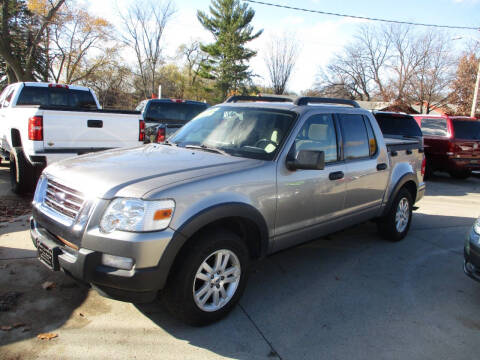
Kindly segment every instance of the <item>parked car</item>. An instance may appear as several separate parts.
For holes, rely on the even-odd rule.
[[[141,111],[146,122],[145,138],[145,142],[163,142],[176,131],[200,113],[209,107],[208,103],[190,100],[162,98],[164,99],[156,99],[144,100],[137,106],[136,110]]]
[[[480,121],[474,118],[454,116],[414,115],[415,119],[420,126],[423,134],[427,161],[427,174],[437,171],[444,171],[449,173],[453,177],[461,179],[468,178],[473,170],[480,170]]]
[[[37,179],[44,167],[56,161],[78,155],[113,148],[137,146],[143,144],[145,124],[139,112],[112,110],[101,110],[93,91],[86,87],[32,82],[23,82],[10,85],[0,94],[0,155],[10,161],[10,169],[12,189],[16,194],[33,190]]]
[[[173,315],[191,324],[205,324],[219,319],[228,313],[238,301],[246,285],[250,261],[370,219],[376,219],[381,234],[390,241],[399,241],[406,236],[410,226],[413,204],[424,196],[421,144],[418,140],[384,138],[374,117],[355,102],[346,100],[301,97],[292,102],[271,102],[265,97],[253,98],[253,102],[238,102],[252,97],[236,97],[208,109],[189,122],[164,144],[150,144],[140,148],[105,152],[51,165],[45,169],[34,196],[31,237],[42,262],[52,270],[60,270],[93,286],[106,296],[134,302],[152,301],[162,288],[161,295]]]
[[[474,224],[470,230],[468,234],[465,242],[464,251],[464,270],[466,274],[475,280],[480,281],[480,216]]]

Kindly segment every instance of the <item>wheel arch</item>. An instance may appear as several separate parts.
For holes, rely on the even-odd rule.
[[[162,289],[168,278],[170,272],[177,258],[183,250],[187,249],[191,241],[194,241],[196,235],[218,228],[223,228],[232,231],[241,237],[245,241],[252,259],[264,257],[267,253],[268,249],[268,228],[265,219],[257,209],[250,205],[242,203],[226,203],[210,207],[193,216],[182,224],[175,232],[174,236],[167,246],[160,260],[160,264],[162,279],[160,279]]]
[[[389,196],[387,204],[384,208],[382,215],[383,216],[387,214],[391,207],[393,202],[401,189],[406,188],[411,195],[412,199],[412,203],[415,203],[416,199],[418,186],[417,181],[415,174],[411,173],[407,173],[402,176],[397,182]]]

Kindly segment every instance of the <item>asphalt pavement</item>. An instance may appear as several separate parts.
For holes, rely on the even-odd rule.
[[[19,217],[0,224],[0,298],[9,309],[0,313],[0,334],[0,359],[219,359],[224,358],[247,359],[475,359],[480,355],[480,285],[463,274],[463,244],[466,232],[480,213],[480,176],[458,181],[440,173],[427,182],[427,196],[417,206],[409,235],[402,242],[390,243],[379,238],[374,223],[366,223],[276,254],[254,264],[246,291],[238,306],[225,320],[200,329],[186,326],[172,318],[160,304],[135,305],[102,298],[94,291],[77,284],[61,273],[51,273],[38,262],[28,234],[28,216]],[[8,193],[7,168],[0,165],[0,198]],[[36,335],[46,332],[57,336],[49,340],[39,340]]]

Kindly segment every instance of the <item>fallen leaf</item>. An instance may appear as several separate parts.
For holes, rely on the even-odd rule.
[[[86,316],[82,313],[79,313],[80,318],[81,317],[85,317]]]
[[[45,290],[49,290],[55,288],[56,286],[57,285],[53,282],[51,281],[47,281],[42,284],[42,288]]]
[[[54,338],[58,337],[58,334],[52,333],[42,333],[37,335],[37,338],[41,340],[50,340]]]
[[[10,331],[13,327],[9,325],[4,326],[6,325],[2,326],[1,325],[1,330],[4,331]]]

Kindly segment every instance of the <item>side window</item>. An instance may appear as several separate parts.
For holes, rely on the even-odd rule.
[[[377,152],[377,143],[373,129],[370,121],[369,118],[364,116],[363,118],[366,125],[368,137],[369,149],[369,154],[370,156],[374,156]]]
[[[10,87],[5,90],[6,92],[5,96],[2,101],[2,107],[8,107],[10,104],[13,96],[14,90],[14,86]]]
[[[333,116],[330,114],[319,114],[311,117],[307,120],[298,134],[295,140],[295,148],[297,151],[302,150],[311,150],[324,151],[325,155],[325,163],[336,162],[338,159],[337,140]]]
[[[442,118],[422,118],[421,121],[421,129],[424,135],[444,136],[448,136],[447,126],[447,122],[446,119]]]
[[[339,114],[340,123],[342,130],[344,145],[344,156],[345,160],[349,160],[354,159],[368,157],[370,156],[370,150],[368,133],[362,115],[350,114]]]

